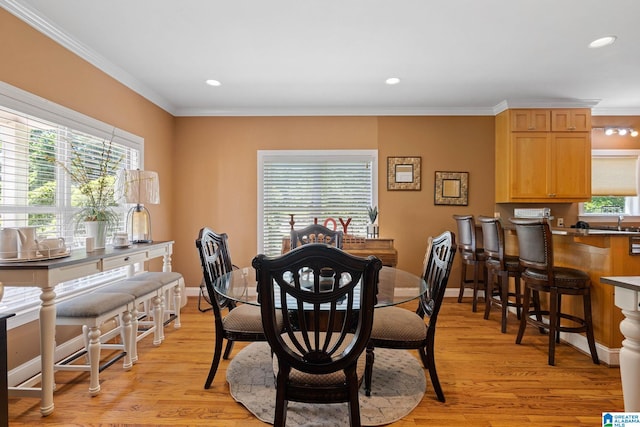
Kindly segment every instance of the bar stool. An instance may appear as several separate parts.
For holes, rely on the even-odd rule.
[[[594,364],[599,364],[593,331],[590,292],[590,277],[586,272],[572,268],[554,266],[552,234],[548,223],[545,219],[537,220],[511,218],[510,221],[515,225],[518,238],[520,266],[525,270],[520,274],[525,284],[523,296],[523,312],[517,337],[516,344],[521,343],[527,324],[542,328],[549,331],[549,346],[548,365],[555,365],[555,344],[559,342],[560,332],[573,333],[580,333],[585,332],[592,359]],[[562,312],[562,295],[582,295],[584,318]],[[529,309],[531,296],[531,292],[549,292],[549,310],[543,310],[536,307],[532,310]],[[572,322],[575,326],[568,326],[560,324],[562,319]],[[546,314],[550,320],[546,322],[540,318]]]
[[[73,325],[82,326],[85,340],[85,348],[55,363],[55,370],[90,371],[90,381],[89,392],[93,397],[100,392],[99,372],[119,359],[124,357],[123,368],[128,371],[132,366],[130,346],[133,341],[132,334],[131,312],[134,302],[134,297],[129,294],[119,293],[88,293],[71,298],[56,305],[57,316],[56,325]],[[100,350],[105,349],[121,349],[123,351],[100,367]],[[117,316],[121,317],[121,326],[103,334],[100,328],[104,322]],[[107,343],[105,342],[113,337],[120,333],[122,344]],[[88,360],[86,364],[75,364],[71,363],[85,354]]]
[[[472,311],[476,313],[477,309],[478,293],[481,285],[485,292],[485,298],[487,298],[486,285],[487,284],[485,263],[486,257],[482,248],[477,248],[476,241],[476,232],[475,223],[473,215],[452,215],[457,224],[458,236],[457,248],[460,255],[461,264],[460,289],[457,303],[461,303],[466,288],[471,288],[473,292]],[[472,278],[467,278],[467,267],[473,268],[473,274]],[[482,269],[482,278],[480,277]]]
[[[477,221],[481,223],[483,238],[483,249],[486,257],[487,281],[487,293],[484,318],[488,320],[493,303],[502,308],[501,332],[506,333],[508,313],[508,307],[515,307],[517,319],[521,319],[521,303],[520,264],[518,256],[506,254],[504,231],[500,219],[492,217],[480,216]],[[509,291],[509,277],[514,277],[514,291]]]

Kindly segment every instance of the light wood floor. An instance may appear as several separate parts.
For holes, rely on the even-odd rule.
[[[515,317],[510,321],[507,334],[500,334],[497,310],[493,312],[490,320],[484,320],[481,313],[472,313],[470,303],[447,298],[442,309],[436,341],[436,361],[447,402],[437,402],[430,383],[420,406],[394,426],[404,426],[600,426],[602,411],[623,411],[623,405],[619,369],[594,365],[588,356],[567,345],[560,345],[556,354],[557,366],[547,366],[546,338],[533,329],[528,330],[521,345],[514,344],[516,326]],[[55,413],[44,418],[39,415],[39,400],[32,398],[11,398],[9,404],[10,426],[57,425],[184,425],[265,426],[230,396],[225,378],[228,361],[222,361],[211,389],[204,391],[203,386],[211,361],[214,331],[211,312],[201,313],[196,309],[196,301],[192,297],[183,312],[181,329],[168,328],[162,345],[154,348],[149,338],[139,344],[139,361],[130,372],[123,372],[119,363],[101,373],[102,392],[96,397],[89,397],[87,373],[60,372],[56,374]],[[244,346],[237,343],[232,356]]]

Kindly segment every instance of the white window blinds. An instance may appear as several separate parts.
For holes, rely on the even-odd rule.
[[[68,165],[74,157],[84,164],[91,180],[103,173],[100,169],[100,156],[107,140],[116,158],[122,158],[116,169],[139,167],[142,148],[141,138],[135,137],[72,111],[6,85],[0,87],[0,227],[36,226],[38,236],[44,235],[64,237],[67,243],[73,245],[78,230],[73,220],[74,213],[79,209],[80,193],[61,165]],[[114,184],[118,170],[108,170],[106,174],[111,176]],[[123,221],[127,206],[120,206],[115,208],[121,212]],[[24,109],[40,115],[25,113]],[[72,142],[77,151],[71,150]]]
[[[592,156],[592,196],[637,196],[637,178],[638,156],[629,155],[621,156],[612,155],[610,156]]]
[[[341,218],[345,223],[351,218],[347,231],[351,235],[365,236],[368,221],[367,208],[377,204],[377,150],[338,150],[334,151],[314,150],[300,151],[259,151],[259,228],[259,250],[268,255],[280,255],[283,236],[288,236],[290,229],[291,214],[295,222],[294,228],[301,228],[313,223],[315,218],[323,225],[328,218],[327,227],[332,228],[342,230]]]

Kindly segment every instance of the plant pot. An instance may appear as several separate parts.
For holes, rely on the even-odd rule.
[[[108,225],[108,221],[88,221],[84,223],[87,235],[87,237],[94,237],[94,249],[104,249],[106,245],[106,237]]]
[[[368,224],[367,227],[367,237],[370,238],[378,238],[379,236],[379,226],[376,224]]]

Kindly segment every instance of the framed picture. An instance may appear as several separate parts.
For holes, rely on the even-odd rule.
[[[434,205],[453,205],[468,206],[468,172],[453,172],[435,171]]]
[[[387,190],[421,190],[421,157],[388,157],[387,181],[388,183]]]

